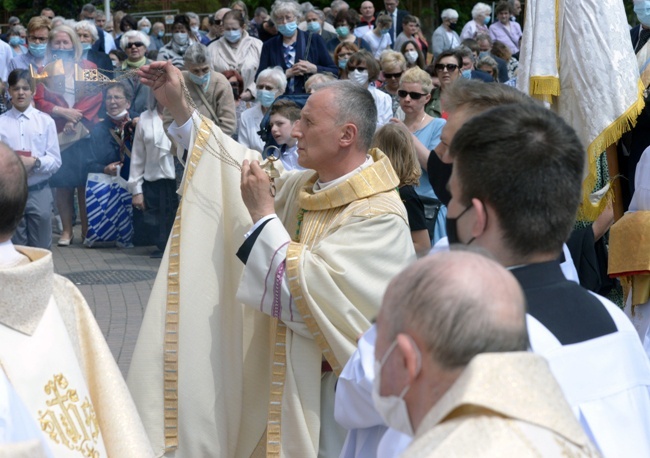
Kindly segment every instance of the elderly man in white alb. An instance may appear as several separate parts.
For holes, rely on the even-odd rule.
[[[377,115],[370,92],[351,82],[337,82],[320,87],[310,96],[292,133],[298,141],[298,163],[309,171],[276,172],[273,184],[258,162],[259,154],[240,146],[190,109],[181,91],[178,71],[164,62],[140,70],[142,81],[153,86],[156,96],[169,107],[175,120],[168,132],[191,151],[182,187],[183,195],[179,212],[143,322],[128,380],[156,452],[175,456],[250,456],[258,453],[295,457],[339,457],[344,435],[333,419],[334,389],[339,372],[356,347],[356,337],[370,327],[389,279],[415,259],[404,207],[396,191],[398,180],[383,152],[368,149],[375,130]]]

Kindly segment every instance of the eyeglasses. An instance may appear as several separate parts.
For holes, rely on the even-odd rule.
[[[114,102],[112,101],[118,102],[126,99],[126,97],[120,96],[108,96],[104,99],[108,102]]]
[[[48,37],[44,37],[28,36],[29,42],[36,43],[45,43],[48,41]]]
[[[417,100],[429,94],[424,94],[416,92],[410,92],[403,90],[398,90],[397,93],[400,98],[405,98],[408,96],[413,100]]]
[[[352,72],[356,70],[360,71],[360,72],[368,70],[367,69],[367,67],[358,67],[350,65],[347,66],[348,71]]]
[[[127,49],[134,47],[144,47],[144,43],[142,42],[129,42],[126,46]]]
[[[218,26],[222,24],[222,19],[219,19],[209,18],[209,23],[212,25],[216,25]]]
[[[446,69],[448,72],[452,72],[459,68],[460,67],[456,64],[436,64],[434,68],[435,68],[436,71],[442,71]]]
[[[402,77],[403,72],[395,73],[386,73],[384,72],[383,74],[386,80],[387,79],[398,79]]]
[[[293,15],[285,15],[287,16],[280,17],[276,17],[275,22],[278,24],[284,24],[292,22],[296,19],[295,18]]]

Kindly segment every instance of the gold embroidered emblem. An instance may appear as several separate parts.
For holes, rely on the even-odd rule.
[[[99,458],[100,454],[96,449],[100,433],[96,415],[90,399],[87,397],[80,401],[76,390],[69,387],[68,380],[61,374],[57,374],[45,385],[44,390],[51,398],[45,402],[50,409],[43,411],[39,411],[39,419],[41,427],[45,434],[57,444],[61,444],[72,450],[81,452],[82,456],[88,458]]]

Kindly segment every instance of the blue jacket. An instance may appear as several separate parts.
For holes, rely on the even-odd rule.
[[[312,34],[307,58],[304,57],[310,33],[299,30],[297,32],[295,63],[301,60],[307,60],[317,66],[318,73],[323,73],[328,72],[334,75],[338,75],[338,70],[326,48],[324,40],[318,34]],[[261,53],[260,62],[256,76],[262,71],[268,68],[278,66],[286,71],[289,67],[285,64],[283,49],[283,35],[279,34],[264,42]],[[305,93],[304,84],[306,80],[310,75],[293,76],[293,91],[289,90],[290,85],[288,84],[286,93]]]

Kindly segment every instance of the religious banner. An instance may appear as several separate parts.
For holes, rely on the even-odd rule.
[[[643,90],[635,55],[630,42],[629,28],[623,4],[620,0],[529,0],[526,6],[524,31],[522,41],[517,85],[520,90],[547,103],[575,129],[587,152],[582,202],[577,219],[588,221],[594,221],[611,199],[609,184],[596,193],[597,160],[607,147],[616,143],[624,133],[631,129],[644,106]]]

